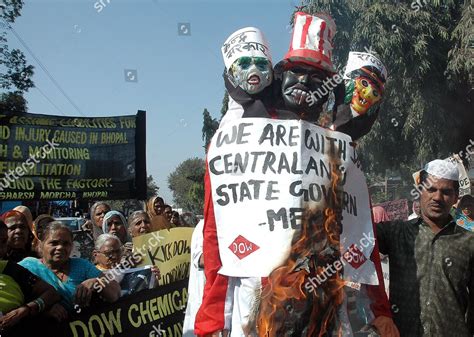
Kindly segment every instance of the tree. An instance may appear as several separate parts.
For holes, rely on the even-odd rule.
[[[205,152],[207,152],[208,146],[214,134],[218,128],[219,126],[219,122],[214,118],[212,118],[208,110],[204,108],[203,117],[202,138],[204,140],[204,144]]]
[[[136,210],[140,210],[144,209],[144,205],[142,201],[135,199],[127,199],[123,200],[111,200],[105,201],[110,205],[112,210],[117,210],[128,216],[129,213]],[[147,175],[147,199],[152,197],[158,194],[159,188],[156,184],[152,175]]]
[[[147,199],[148,199],[154,196],[158,195],[159,188],[156,184],[152,175],[148,175],[147,178]]]
[[[195,210],[195,214],[202,214],[203,212],[204,196],[204,183],[202,182],[197,182],[193,181],[193,184],[192,184],[188,193],[188,197],[190,201],[191,202],[195,205],[197,205],[201,208],[196,208]],[[204,176],[202,176],[203,180]]]
[[[221,116],[221,120],[227,112],[228,110],[229,99],[229,95],[227,90],[225,90],[224,96],[222,101]]]
[[[33,66],[27,64],[24,54],[18,49],[9,50],[7,43],[7,35],[6,30],[2,29],[0,36],[0,89],[8,91],[0,96],[0,106],[1,112],[6,111],[26,111],[26,101],[23,97],[24,92],[35,86],[31,78],[33,75]],[[3,0],[0,9],[0,25],[4,28],[9,28],[20,15],[23,4],[23,0]]]
[[[0,113],[9,112],[26,112],[27,108],[27,103],[23,96],[20,93],[16,92],[10,92],[8,93],[2,93],[0,96]]]
[[[224,96],[222,100],[222,105],[220,113],[221,113],[220,120],[211,118],[209,112],[205,109],[203,114],[204,116],[202,133],[202,138],[205,142],[205,151],[207,154],[208,146],[213,136],[219,127],[220,121],[224,117],[228,110],[229,99],[229,95],[227,90],[225,90]],[[224,70],[223,76],[227,76],[225,68]]]
[[[229,99],[229,95],[227,89],[225,89],[224,96],[222,101],[221,114],[220,121],[224,117],[228,110]],[[227,70],[228,69],[224,68],[223,75],[225,77],[227,77]]]
[[[422,164],[436,158],[443,158],[466,147],[472,134],[474,118],[470,108],[472,91],[472,51],[469,47],[469,31],[472,31],[472,22],[469,18],[469,1],[452,0],[443,2],[439,1],[385,1],[351,0],[343,2],[327,0],[307,0],[305,11],[310,13],[329,12],[337,23],[337,32],[334,41],[334,57],[337,66],[344,65],[349,51],[369,51],[377,54],[388,68],[389,75],[378,121],[370,133],[359,142],[359,150],[363,164],[368,173],[384,175],[387,170],[395,168],[406,180],[410,179],[411,173],[419,169]]]
[[[208,146],[213,136],[219,127],[219,123],[227,112],[228,108],[229,98],[230,97],[226,89],[222,101],[221,114],[219,122],[217,119],[211,117],[207,109],[204,110],[203,117],[203,121],[202,138],[205,143],[204,145],[205,151],[207,154]],[[224,76],[226,76],[226,69],[224,69]]]
[[[196,214],[203,214],[204,196],[204,182],[205,162],[202,158],[191,158],[184,161],[168,176],[169,189],[173,192],[173,198],[176,205],[182,208],[186,211],[192,212]]]

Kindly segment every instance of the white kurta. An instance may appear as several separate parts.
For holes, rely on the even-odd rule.
[[[202,302],[203,293],[205,282],[204,269],[199,267],[199,259],[201,258],[203,250],[203,232],[204,220],[200,220],[193,233],[191,241],[191,255],[190,274],[188,286],[188,301],[185,314],[185,318],[183,326],[183,337],[194,337],[194,327],[195,317]]]

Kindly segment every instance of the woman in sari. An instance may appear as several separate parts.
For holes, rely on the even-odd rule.
[[[7,228],[4,222],[0,219],[0,314],[0,334],[7,333],[13,336],[14,332],[10,329],[14,327],[18,328],[18,323],[25,319],[40,315],[42,312],[60,299],[59,294],[49,285],[19,265],[11,261],[3,260],[7,250],[7,243],[8,237],[7,232]]]
[[[61,301],[53,306],[47,313],[58,321],[63,321],[68,318],[69,312],[80,307],[86,307],[90,305],[93,295],[97,295],[103,300],[107,302],[114,302],[119,298],[120,292],[120,286],[114,281],[109,281],[104,278],[102,273],[93,264],[86,260],[78,258],[70,258],[70,254],[72,249],[72,234],[70,228],[58,221],[56,221],[48,225],[43,234],[43,240],[41,244],[43,258],[39,259],[29,257],[20,262],[19,264],[55,288],[61,296]]]
[[[172,227],[169,219],[165,217],[164,213],[165,209],[165,204],[163,199],[158,196],[149,199],[146,205],[146,211],[150,219],[151,223],[151,232],[164,229],[169,229]]]

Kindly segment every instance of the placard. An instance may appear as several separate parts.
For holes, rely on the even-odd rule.
[[[325,209],[333,191],[331,184],[331,171],[340,171],[342,192],[336,197],[342,210],[344,228],[341,237],[341,254],[353,253],[357,255],[344,269],[344,278],[359,283],[378,284],[375,269],[370,257],[375,242],[371,220],[368,191],[364,175],[359,168],[357,154],[348,135],[320,127],[304,121],[290,120],[276,120],[261,118],[247,118],[230,121],[218,130],[212,139],[207,158],[222,268],[218,273],[238,277],[265,277],[284,262],[288,256],[293,236],[301,227],[303,213],[306,208]]]
[[[143,257],[140,266],[150,265],[154,265],[158,267],[160,271],[161,277],[158,283],[160,286],[188,278],[189,276],[191,256],[190,254],[191,238],[194,228],[172,228],[169,230],[162,230],[143,235],[133,238],[134,252]]]

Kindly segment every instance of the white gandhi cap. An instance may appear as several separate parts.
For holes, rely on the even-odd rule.
[[[268,43],[263,33],[258,28],[252,27],[246,27],[235,32],[228,37],[221,49],[226,69],[229,70],[232,65],[238,58],[246,56],[251,57],[260,57],[267,58],[271,64],[272,59]]]
[[[442,179],[446,179],[455,181],[459,181],[459,173],[458,169],[457,164],[446,160],[437,159],[432,161],[425,165],[424,170],[429,174],[437,177]]]

